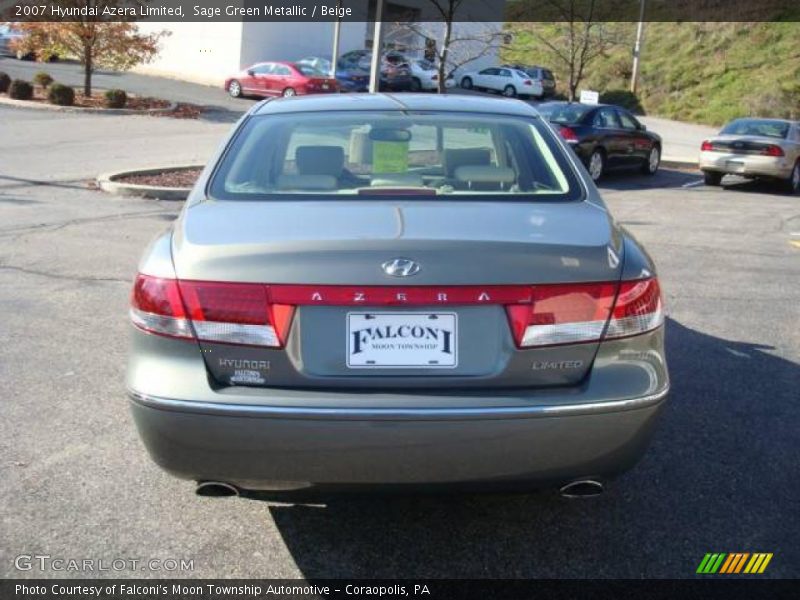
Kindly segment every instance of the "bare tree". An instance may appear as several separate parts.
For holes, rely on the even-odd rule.
[[[464,20],[459,11],[469,0],[425,0],[437,18],[433,21],[416,23],[411,21],[397,23],[398,30],[412,31],[420,41],[420,45],[417,49],[425,48],[425,40],[432,39],[435,43],[433,48],[427,47],[435,53],[436,59],[438,94],[446,91],[446,80],[460,67],[499,49],[504,37],[501,24]],[[453,25],[456,20],[461,21],[461,26],[454,29]]]
[[[587,73],[587,69],[597,59],[606,55],[609,49],[623,42],[627,38],[619,24],[595,20],[603,15],[599,6],[599,0],[539,0],[548,14],[559,20],[547,23],[514,23],[509,28],[515,39],[532,39],[530,51],[544,51],[556,64],[560,64],[568,75],[568,94],[570,102],[575,100],[580,85]]]

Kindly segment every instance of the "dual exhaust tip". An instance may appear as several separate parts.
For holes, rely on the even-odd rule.
[[[599,496],[604,492],[604,486],[600,481],[589,479],[572,481],[560,488],[559,492],[562,497],[571,499],[578,498],[585,498]],[[224,482],[210,481],[198,482],[196,489],[196,495],[204,497],[236,497],[240,496],[240,490],[235,486]]]

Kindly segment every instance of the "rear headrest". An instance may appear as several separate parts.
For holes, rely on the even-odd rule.
[[[336,190],[338,186],[338,182],[337,178],[331,175],[308,175],[280,174],[277,180],[277,186],[279,190],[327,191],[328,190]]]
[[[460,182],[477,183],[486,183],[507,184],[514,183],[516,176],[514,170],[508,167],[500,167],[488,165],[474,165],[470,166],[460,166],[455,169],[455,179]]]
[[[330,175],[338,178],[342,173],[344,166],[344,151],[342,147],[338,146],[301,146],[296,149],[296,163],[298,171],[301,175]]]
[[[447,149],[442,151],[442,163],[446,177],[451,178],[455,177],[455,169],[460,166],[473,165],[489,165],[491,161],[491,156],[489,148],[465,148],[461,149]]]

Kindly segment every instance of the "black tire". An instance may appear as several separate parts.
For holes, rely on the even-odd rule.
[[[461,81],[460,86],[461,88],[469,90],[473,88],[473,82],[471,78],[469,77],[464,77]]]
[[[297,95],[296,91],[292,87],[288,87],[283,90],[282,95],[284,97],[293,97]]]
[[[411,78],[410,91],[415,92],[419,92],[422,88],[421,81],[416,77]]]
[[[502,94],[504,97],[513,98],[517,96],[517,92],[515,87],[512,85],[508,85],[503,89]]]
[[[720,186],[724,174],[718,172],[712,171],[704,171],[704,181],[705,185],[712,186]]]
[[[652,176],[656,174],[660,165],[661,155],[660,147],[656,145],[652,147],[650,152],[648,154],[648,158],[645,159],[641,167],[641,171],[643,174]],[[653,153],[657,153],[654,158]]]
[[[237,80],[232,80],[228,86],[228,92],[231,97],[235,98],[239,98],[243,96],[240,82]]]
[[[800,194],[800,159],[798,159],[794,166],[793,170],[789,178],[786,183],[786,189],[788,193],[793,195]]]
[[[599,181],[604,176],[606,168],[606,157],[605,152],[601,149],[595,149],[590,156],[587,165],[587,169],[589,172],[591,179],[595,182]]]

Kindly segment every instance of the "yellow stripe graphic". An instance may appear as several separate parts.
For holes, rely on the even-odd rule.
[[[749,573],[747,574],[754,572],[753,569],[756,563],[759,559],[760,555],[759,553],[754,553],[752,557],[744,571],[744,573]]]
[[[761,565],[759,570],[758,573],[763,573],[770,561],[773,556],[773,553],[767,553],[765,559]]]

